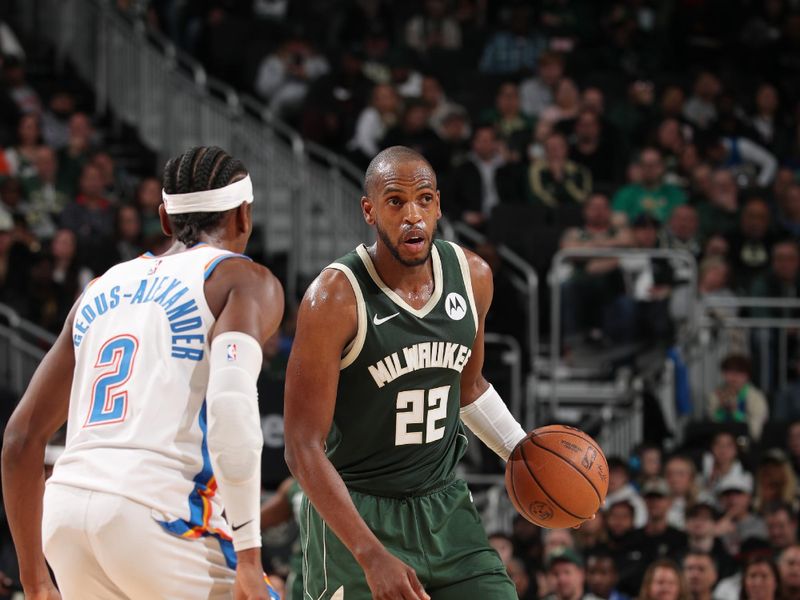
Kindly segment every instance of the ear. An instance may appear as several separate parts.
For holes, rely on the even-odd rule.
[[[163,203],[160,204],[158,209],[159,213],[160,222],[163,233],[168,237],[173,237],[173,231],[167,214]]]
[[[442,218],[441,203],[440,194],[440,190],[437,189],[435,194],[436,202],[436,217],[437,221]]]
[[[252,203],[243,202],[237,209],[235,218],[236,224],[236,233],[239,234],[249,235],[252,229]]]
[[[375,207],[371,200],[366,196],[361,196],[361,203],[362,213],[365,220],[369,225],[374,225],[376,221],[374,211],[375,211]]]

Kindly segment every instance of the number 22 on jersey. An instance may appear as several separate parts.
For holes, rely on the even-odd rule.
[[[128,392],[125,385],[130,378],[139,345],[138,341],[134,336],[127,334],[122,334],[109,339],[100,349],[94,369],[102,369],[96,378],[92,387],[92,394],[90,407],[84,427],[121,422],[126,419],[128,404]]]
[[[397,412],[396,416],[395,445],[420,444],[433,442],[443,438],[444,434],[444,425],[436,426],[437,421],[444,420],[447,415],[447,403],[450,387],[449,385],[426,390],[422,389],[401,391],[397,396],[396,403]],[[424,421],[426,425],[422,431],[409,431],[409,425],[422,425]]]

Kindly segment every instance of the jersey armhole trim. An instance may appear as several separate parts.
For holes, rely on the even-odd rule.
[[[458,260],[460,266],[462,277],[466,290],[475,326],[475,336],[477,336],[479,325],[478,315],[472,286],[470,268],[467,258],[462,248],[453,242],[447,241],[452,247]]]
[[[355,338],[345,347],[343,356],[340,362],[340,371],[351,365],[357,358],[362,350],[366,338],[367,324],[367,316],[366,305],[361,288],[352,270],[346,265],[339,263],[332,263],[325,268],[328,269],[335,269],[343,273],[347,278],[353,290],[356,299],[357,307],[357,332]]]
[[[207,280],[212,274],[216,268],[222,261],[233,258],[241,258],[246,260],[252,262],[252,259],[242,254],[233,253],[229,253],[216,257],[207,263],[204,270],[204,280]]]

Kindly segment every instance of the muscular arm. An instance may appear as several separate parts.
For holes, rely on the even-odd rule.
[[[207,397],[208,409],[208,441],[213,465],[216,471],[221,498],[229,507],[229,520],[233,512],[248,512],[247,503],[259,501],[250,494],[259,494],[260,481],[244,480],[239,467],[233,469],[233,465],[242,464],[247,459],[257,463],[260,456],[260,424],[252,421],[258,419],[258,409],[248,403],[255,401],[255,380],[251,381],[252,391],[244,391],[248,386],[236,391],[226,385],[212,385],[212,377],[224,377],[212,358]],[[282,287],[277,279],[264,266],[236,259],[230,259],[220,264],[205,284],[205,295],[210,308],[216,319],[210,342],[225,333],[234,332],[254,338],[261,348],[277,329],[282,319],[284,300]],[[261,567],[260,543],[256,547],[252,542],[237,550],[238,565],[260,577]],[[228,431],[241,431],[238,443],[231,440]],[[246,539],[257,538],[258,531],[254,530]],[[261,354],[257,351],[256,365],[260,365]],[[250,523],[245,515],[242,524]],[[250,377],[241,370],[243,378]],[[227,464],[228,470],[219,470]],[[240,535],[249,529],[240,530]]]
[[[493,294],[492,272],[483,260],[473,253],[465,251],[470,269],[472,285],[478,316],[478,328],[470,359],[465,366],[461,376],[460,416],[465,425],[492,450],[506,461],[514,447],[526,434],[496,391],[483,376],[482,371],[484,356],[484,328],[486,315],[490,306]]]
[[[9,421],[4,437],[2,452],[2,474],[5,508],[19,561],[20,579],[28,595],[53,586],[44,557],[41,539],[42,507],[44,488],[44,457],[45,447],[52,435],[66,422],[75,361],[71,331],[75,309],[74,306],[58,338],[37,369],[25,393]]]
[[[325,454],[324,444],[332,424],[338,386],[340,362],[345,346],[355,337],[357,330],[356,301],[350,284],[342,273],[334,270],[325,270],[309,289],[299,309],[296,335],[291,355],[287,366],[284,415],[285,421],[286,461],[292,473],[320,515],[363,567],[368,558],[376,552],[384,550],[382,544],[369,529],[357,511],[343,481]]]

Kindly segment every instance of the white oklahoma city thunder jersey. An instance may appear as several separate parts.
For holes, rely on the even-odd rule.
[[[75,368],[70,400],[66,447],[55,466],[50,482],[117,494],[153,508],[153,517],[170,533],[190,538],[212,535],[219,538],[226,556],[235,559],[227,525],[223,519],[207,447],[205,397],[209,373],[209,333],[215,321],[204,296],[204,282],[222,260],[243,256],[202,244],[181,253],[162,257],[145,255],[113,267],[86,289],[77,308],[72,329],[75,354]],[[235,361],[236,347],[229,348],[229,355]]]

